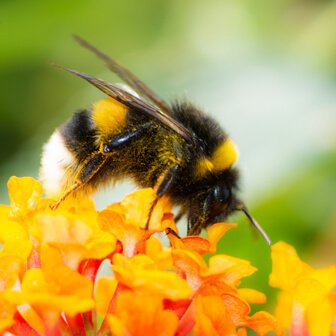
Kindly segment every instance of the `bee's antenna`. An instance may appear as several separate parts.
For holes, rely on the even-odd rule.
[[[257,222],[250,214],[247,209],[245,205],[242,204],[242,205],[237,208],[237,210],[244,212],[244,213],[249,220],[252,225],[262,236],[270,247],[271,245],[271,241],[268,235],[267,234]]]

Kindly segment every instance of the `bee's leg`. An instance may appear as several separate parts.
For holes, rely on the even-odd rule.
[[[57,201],[55,204],[50,205],[50,207],[52,210],[56,210],[61,203],[72,193],[78,189],[82,184],[78,180],[71,188],[67,189]]]
[[[202,223],[198,222],[192,223],[188,222],[188,226],[187,235],[189,236],[194,235],[198,235],[200,234],[203,227]]]
[[[149,228],[149,224],[151,217],[153,211],[159,199],[167,192],[174,181],[176,175],[180,167],[179,163],[174,163],[159,179],[159,180],[154,189],[156,193],[156,197],[151,206],[149,211],[147,220],[145,228],[146,230]]]
[[[128,142],[144,133],[149,127],[153,126],[153,122],[148,122],[141,125],[134,129],[129,129],[110,138],[107,143],[102,143],[100,149],[91,156],[83,163],[82,168],[77,175],[75,184],[68,189],[64,193],[61,197],[52,207],[52,209],[56,209],[69,195],[78,189],[90,180],[99,170],[108,158],[110,152],[123,145],[128,143]]]
[[[181,239],[181,238],[176,231],[169,227],[165,229],[165,231],[167,235],[171,234],[175,236],[176,238]]]
[[[71,187],[64,192],[64,193],[55,204],[51,206],[51,209],[54,210],[71,194],[78,189],[91,180],[91,179],[99,170],[105,162],[108,157],[99,152],[96,152],[85,161],[82,168],[77,175],[75,179],[76,181]]]
[[[188,220],[187,233],[189,235],[198,235],[201,233],[202,229],[206,227],[207,220],[209,216],[209,214],[213,205],[214,200],[212,195],[210,195],[204,199],[203,207],[198,207],[193,209],[191,217],[190,214]]]
[[[175,223],[176,223],[181,220],[181,218],[185,215],[186,211],[183,207],[182,209],[179,210],[177,214],[174,218]]]

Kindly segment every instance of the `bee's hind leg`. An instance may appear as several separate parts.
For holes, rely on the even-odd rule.
[[[106,161],[107,157],[103,155],[103,154],[99,152],[95,152],[84,162],[83,166],[77,175],[75,179],[76,182],[68,189],[66,190],[56,203],[50,206],[52,210],[56,210],[63,201],[71,194],[77,190],[90,181],[93,176],[97,173]]]

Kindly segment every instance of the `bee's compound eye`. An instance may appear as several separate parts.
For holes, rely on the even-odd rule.
[[[216,200],[220,202],[225,202],[229,199],[230,195],[230,191],[227,187],[217,186],[213,189],[213,195]]]

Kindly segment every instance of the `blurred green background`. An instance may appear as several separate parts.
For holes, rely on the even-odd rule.
[[[239,164],[243,175],[242,194],[253,214],[269,234],[274,242],[282,240],[294,245],[302,257],[316,266],[326,266],[336,261],[336,29],[336,1],[320,0],[238,0],[132,1],[84,0],[78,1],[0,0],[0,203],[8,203],[6,182],[10,175],[37,177],[42,146],[55,128],[63,122],[77,109],[88,106],[103,95],[76,78],[50,67],[49,63],[54,62],[93,74],[111,81],[118,81],[99,61],[73,41],[71,35],[78,34],[115,57],[167,99],[188,97],[216,117],[238,144],[241,156]],[[250,260],[260,271],[243,283],[269,293],[271,305],[275,293],[266,286],[270,269],[270,252],[264,241],[254,239],[245,219],[238,216],[231,219],[240,223],[239,228],[228,233],[221,243],[220,250]],[[121,197],[133,187],[125,184],[111,192],[100,194],[97,199],[99,207]]]

